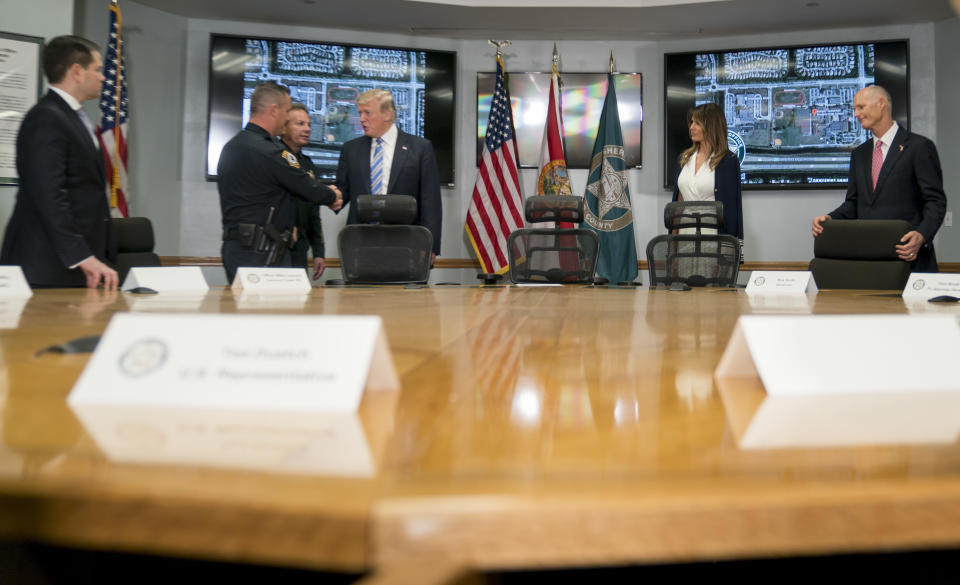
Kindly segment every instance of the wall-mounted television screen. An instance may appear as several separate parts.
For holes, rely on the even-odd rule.
[[[561,102],[566,160],[568,168],[589,168],[601,113],[608,85],[607,73],[562,73]],[[507,82],[511,99],[520,167],[539,167],[542,136],[546,121],[551,73],[525,72],[508,73]],[[640,167],[642,162],[642,76],[638,73],[615,73],[615,80],[619,114],[625,146],[626,164],[630,167]],[[480,161],[495,81],[495,72],[479,72],[477,79],[477,165]]]
[[[855,93],[867,85],[882,85],[892,94],[894,119],[904,128],[909,128],[909,58],[907,40],[846,44],[669,54],[664,56],[665,120],[665,187],[673,188],[678,155],[690,145],[686,116],[689,108],[712,101],[723,107],[728,125],[728,144],[740,157],[742,186],[747,189],[846,188],[850,152],[870,137],[854,116],[852,103]]]
[[[316,164],[321,180],[334,180],[341,147],[347,141],[362,134],[355,98],[362,92],[371,89],[386,89],[392,91],[397,109],[397,125],[403,131],[430,139],[435,149],[441,182],[450,185],[454,180],[454,153],[456,53],[443,51],[350,45],[212,34],[210,46],[210,78],[206,175],[214,180],[222,147],[248,122],[251,93],[259,82],[271,80],[290,87],[292,101],[305,104],[311,117],[311,141],[303,150]]]

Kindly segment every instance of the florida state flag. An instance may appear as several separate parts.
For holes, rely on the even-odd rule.
[[[563,138],[563,129],[561,113],[560,84],[556,59],[555,57],[552,73],[545,130],[543,134],[540,162],[540,171],[536,189],[536,195],[571,195],[572,193],[566,165]]]

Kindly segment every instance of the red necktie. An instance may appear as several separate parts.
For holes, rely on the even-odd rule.
[[[873,188],[875,191],[878,179],[883,162],[883,154],[881,148],[882,142],[878,140],[873,153],[872,164],[872,174]]]

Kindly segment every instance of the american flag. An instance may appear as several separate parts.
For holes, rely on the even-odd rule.
[[[498,55],[495,88],[491,102],[482,158],[465,226],[466,231],[484,272],[503,274],[509,269],[507,254],[507,239],[511,232],[523,227],[522,198],[517,169],[517,152],[510,98],[505,79],[502,61]]]
[[[104,61],[104,72],[105,80],[102,87],[100,102],[101,119],[97,131],[105,161],[109,202],[112,214],[124,217],[128,216],[127,198],[128,192],[127,161],[128,157],[126,136],[127,132],[128,103],[121,31],[122,19],[118,3],[114,0],[110,6],[110,33]]]

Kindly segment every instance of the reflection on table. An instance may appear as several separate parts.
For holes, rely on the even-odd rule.
[[[356,419],[247,419],[162,411],[73,414],[65,399],[90,356],[35,354],[37,349],[103,331],[112,313],[131,310],[129,296],[80,291],[40,291],[25,304],[17,328],[0,330],[0,532],[7,537],[95,548],[347,570],[440,560],[480,568],[591,565],[955,546],[960,542],[960,456],[953,402],[899,403],[891,397],[841,403],[766,404],[762,388],[718,388],[711,376],[740,314],[778,312],[776,306],[753,307],[742,291],[713,289],[677,292],[574,286],[531,288],[434,287],[414,290],[392,287],[314,289],[303,303],[244,303],[226,289],[213,289],[197,305],[198,312],[381,315],[403,390],[381,400],[367,395]],[[907,313],[903,299],[860,291],[823,291],[806,307],[815,314]],[[167,312],[163,303],[144,303],[144,310]],[[815,420],[822,432],[807,434]]]

